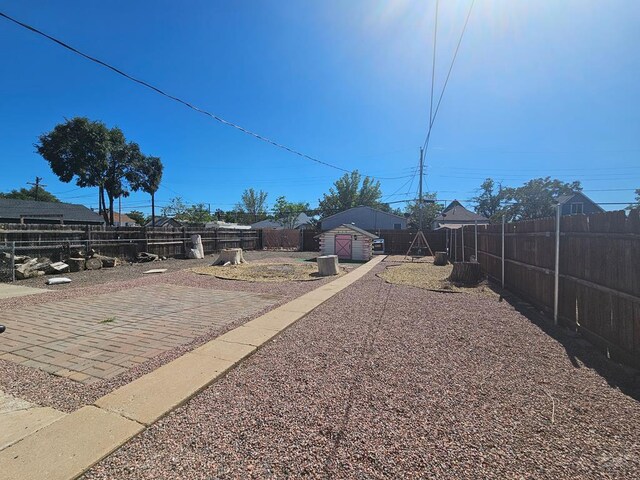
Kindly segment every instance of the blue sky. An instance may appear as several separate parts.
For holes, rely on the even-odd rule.
[[[330,163],[380,177],[404,177],[414,172],[428,123],[435,0],[197,1],[0,1],[0,10],[192,103],[272,139]],[[490,177],[514,187],[530,178],[547,175],[568,181],[581,180],[588,196],[598,202],[631,202],[634,188],[640,188],[640,28],[640,3],[636,0],[477,0],[434,128],[427,158],[426,190],[438,192],[439,199],[470,199],[484,178]],[[148,154],[160,156],[165,164],[164,182],[156,197],[160,206],[179,194],[187,201],[210,203],[212,208],[231,209],[246,187],[267,190],[271,205],[280,194],[293,201],[308,201],[312,207],[342,172],[300,158],[244,135],[126,80],[0,18],[0,165],[0,192],[22,187],[37,175],[63,200],[96,207],[96,191],[59,182],[32,147],[38,136],[66,118],[85,116],[118,126]],[[441,88],[471,0],[441,0],[435,92]],[[402,200],[416,195],[417,179],[381,179],[386,201]],[[123,201],[123,210],[150,210],[147,195],[135,194]]]

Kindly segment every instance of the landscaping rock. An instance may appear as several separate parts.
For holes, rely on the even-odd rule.
[[[92,258],[99,259],[102,263],[102,267],[107,268],[112,268],[118,265],[118,259],[115,257],[111,257],[95,254],[94,254]]]
[[[35,267],[38,263],[38,259],[32,259],[24,263],[16,266],[15,271],[15,275],[16,279],[21,280],[37,276],[37,270]]]
[[[66,263],[68,264],[71,272],[76,272],[86,270],[85,259],[81,257],[76,257],[78,258],[71,258],[67,259]]]
[[[157,261],[159,257],[158,256],[158,255],[146,252],[139,252],[136,257],[137,261],[141,263],[146,262],[150,262]]]
[[[61,262],[54,262],[56,263],[51,263],[45,273],[50,274],[57,274],[66,273],[70,271],[70,267],[67,263]]]
[[[85,260],[85,266],[87,270],[96,270],[101,269],[103,265],[101,260],[98,258],[92,257]]]

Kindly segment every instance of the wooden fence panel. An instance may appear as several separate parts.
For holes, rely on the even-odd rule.
[[[302,231],[303,238],[302,239],[302,251],[311,252],[320,252],[320,244],[319,237],[315,238],[321,233],[319,231],[306,229]]]
[[[262,244],[264,249],[300,250],[302,246],[301,243],[301,231],[293,229],[262,229]]]
[[[584,215],[565,216],[561,218],[559,295],[558,300],[559,318],[565,323],[578,327],[588,339],[606,349],[612,357],[640,366],[640,214],[635,210],[626,215],[623,211]],[[505,224],[505,286],[546,312],[553,313],[554,300],[555,246],[555,218],[547,218],[530,221]],[[501,224],[478,228],[478,260],[491,278],[500,282],[502,269],[501,252],[502,247]],[[464,227],[465,259],[475,252],[474,226]],[[462,231],[458,230],[455,251],[462,258]]]

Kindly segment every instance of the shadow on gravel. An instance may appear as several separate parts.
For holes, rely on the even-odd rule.
[[[552,319],[540,312],[536,307],[508,291],[502,289],[490,282],[488,287],[501,297],[499,301],[505,301],[545,333],[563,346],[569,360],[575,369],[586,368],[595,370],[613,388],[617,388],[626,395],[640,402],[640,372],[632,368],[617,363],[609,359],[599,350],[578,334],[563,326],[555,326]]]

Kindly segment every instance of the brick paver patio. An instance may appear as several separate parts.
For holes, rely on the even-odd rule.
[[[251,315],[276,302],[277,297],[261,294],[215,290],[165,284],[141,287],[109,294],[41,304],[16,310],[0,312],[0,322],[8,327],[0,343],[0,358],[85,383],[89,383],[113,377],[163,352],[188,343],[212,328],[224,326],[244,317]]]

